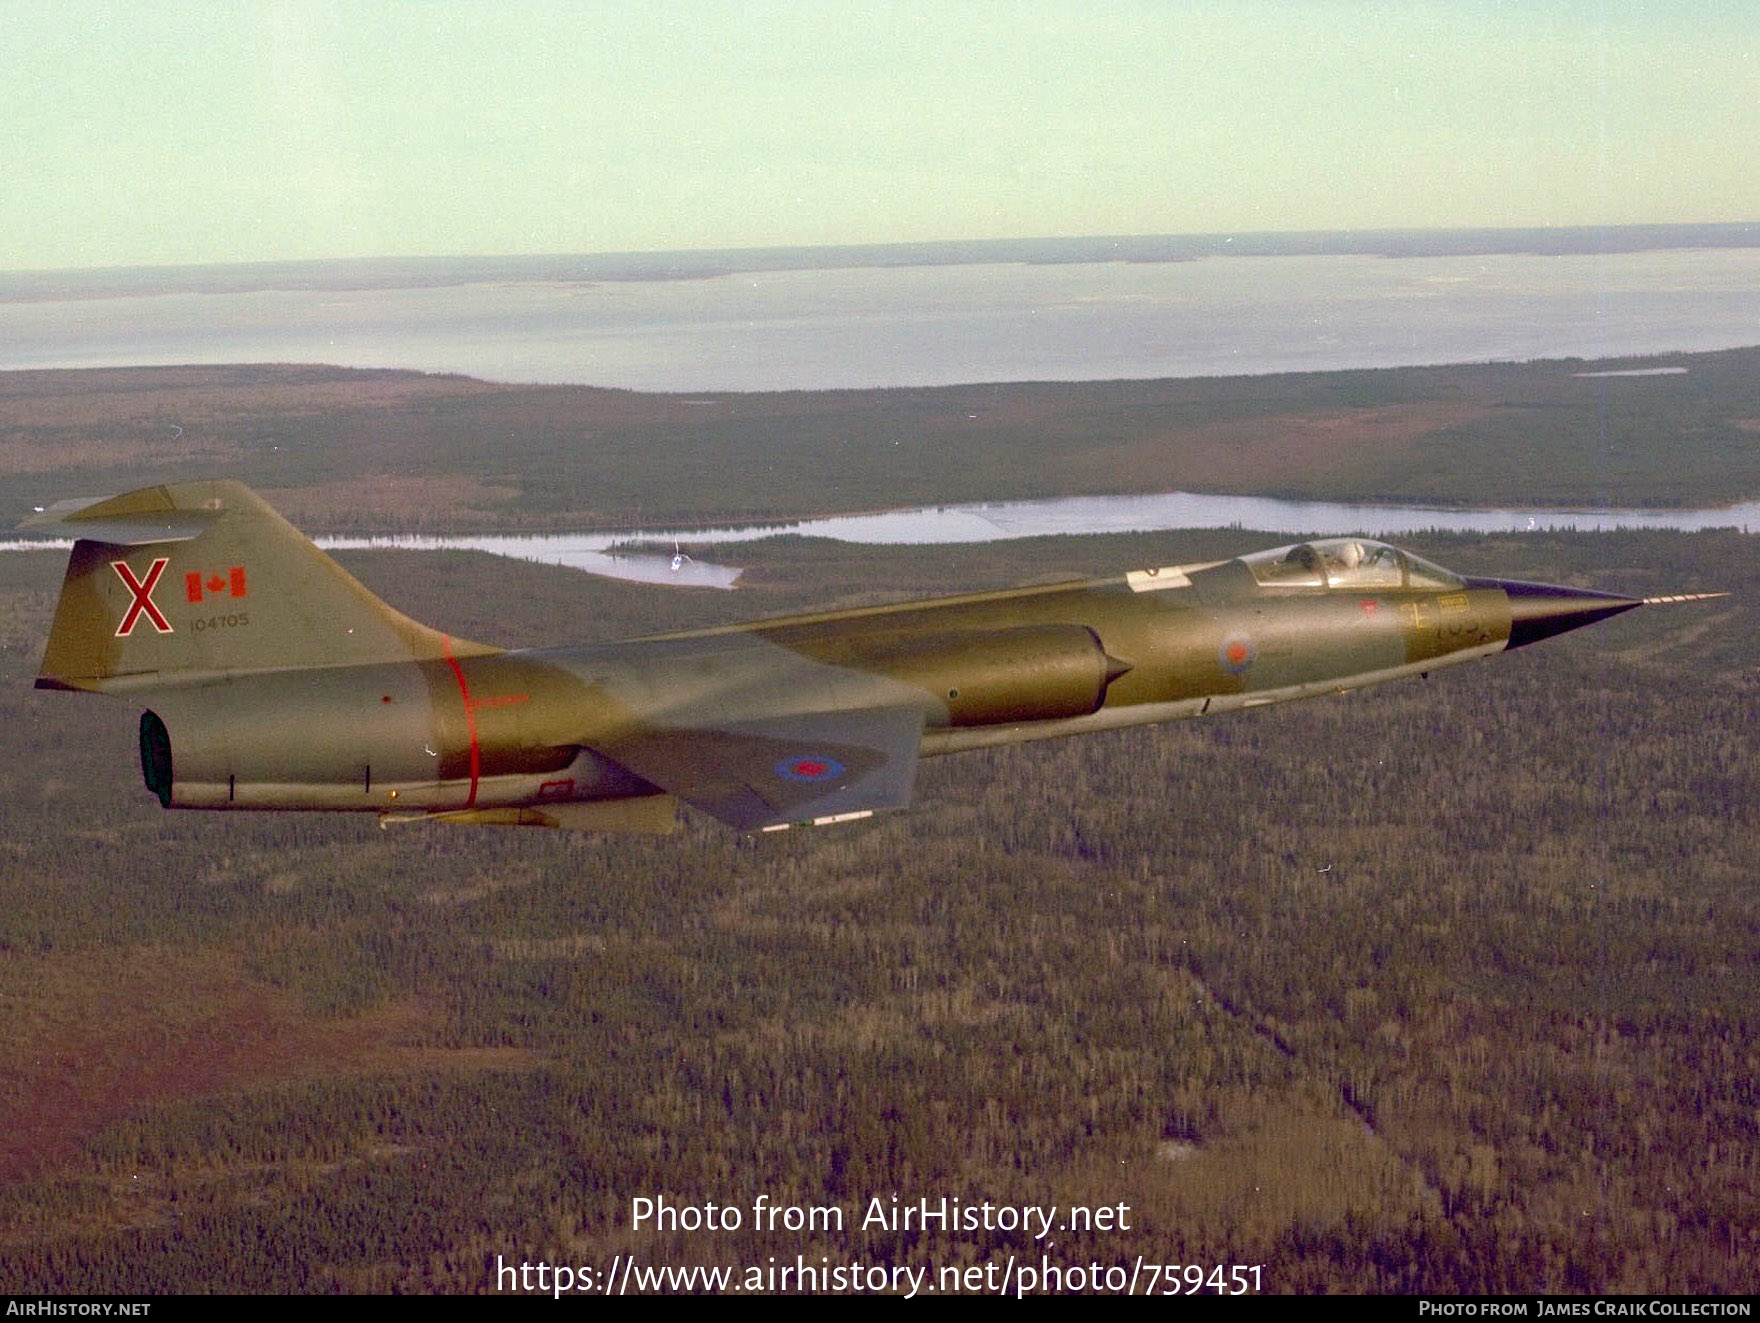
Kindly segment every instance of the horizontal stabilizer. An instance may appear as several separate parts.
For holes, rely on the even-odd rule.
[[[21,521],[17,529],[35,534],[88,540],[115,546],[131,546],[188,541],[202,534],[221,514],[220,508],[204,509],[178,508],[173,496],[164,486],[127,493],[120,496],[77,498],[59,501]]]
[[[865,811],[902,808],[910,804],[924,721],[920,709],[900,707],[821,713],[730,723],[711,729],[660,727],[634,730],[596,749],[654,784],[739,830],[750,831]]]

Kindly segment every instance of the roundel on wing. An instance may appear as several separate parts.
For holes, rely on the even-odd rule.
[[[1253,664],[1256,658],[1256,648],[1249,636],[1243,633],[1231,633],[1222,640],[1218,654],[1219,663],[1225,671],[1235,675],[1244,674]]]
[[[842,775],[845,769],[839,761],[826,755],[804,754],[787,758],[776,764],[775,770],[783,779],[799,783],[816,783],[834,779]]]

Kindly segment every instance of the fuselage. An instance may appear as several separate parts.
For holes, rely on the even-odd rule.
[[[1436,669],[1542,639],[1641,604],[1638,599],[1559,586],[1464,578],[1386,544],[1358,537],[1306,542],[1209,564],[1146,569],[1111,578],[790,617],[610,644],[513,652],[447,635],[382,602],[243,484],[218,478],[53,504],[24,525],[74,538],[36,683],[41,689],[121,695],[139,702],[143,780],[166,808],[365,811],[400,820],[666,832],[684,803],[742,832],[833,822],[910,805],[921,756],[1203,715],[1348,689]]]
[[[1474,659],[1510,646],[1523,616],[1522,585],[1461,578],[1381,543],[1341,538],[1205,565],[1145,570],[1113,578],[812,615],[603,645],[201,677],[153,691],[141,731],[145,778],[167,807],[452,813],[645,799],[662,791],[616,755],[636,735],[728,729],[826,712],[918,712],[923,755],[1202,715],[1349,689]],[[1579,594],[1547,603],[1548,612],[1599,618],[1636,600]]]

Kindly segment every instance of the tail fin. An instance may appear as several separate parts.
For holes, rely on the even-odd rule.
[[[62,502],[20,527],[74,536],[75,542],[36,686],[94,691],[124,690],[233,673],[392,661],[429,660],[496,650],[453,640],[390,609],[240,482],[212,481],[154,487],[94,501]]]

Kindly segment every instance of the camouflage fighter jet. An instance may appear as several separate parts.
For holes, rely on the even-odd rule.
[[[1384,543],[1356,537],[1307,542],[1209,564],[1144,569],[1112,578],[800,616],[596,646],[510,651],[450,637],[391,610],[239,482],[183,483],[51,507],[22,526],[76,538],[37,686],[124,695],[142,704],[139,756],[146,785],[166,808],[367,811],[389,820],[669,831],[681,800],[744,832],[836,821],[907,806],[921,756],[1230,711],[1398,679],[1519,647],[1654,601],[1573,588],[1459,576]]]

